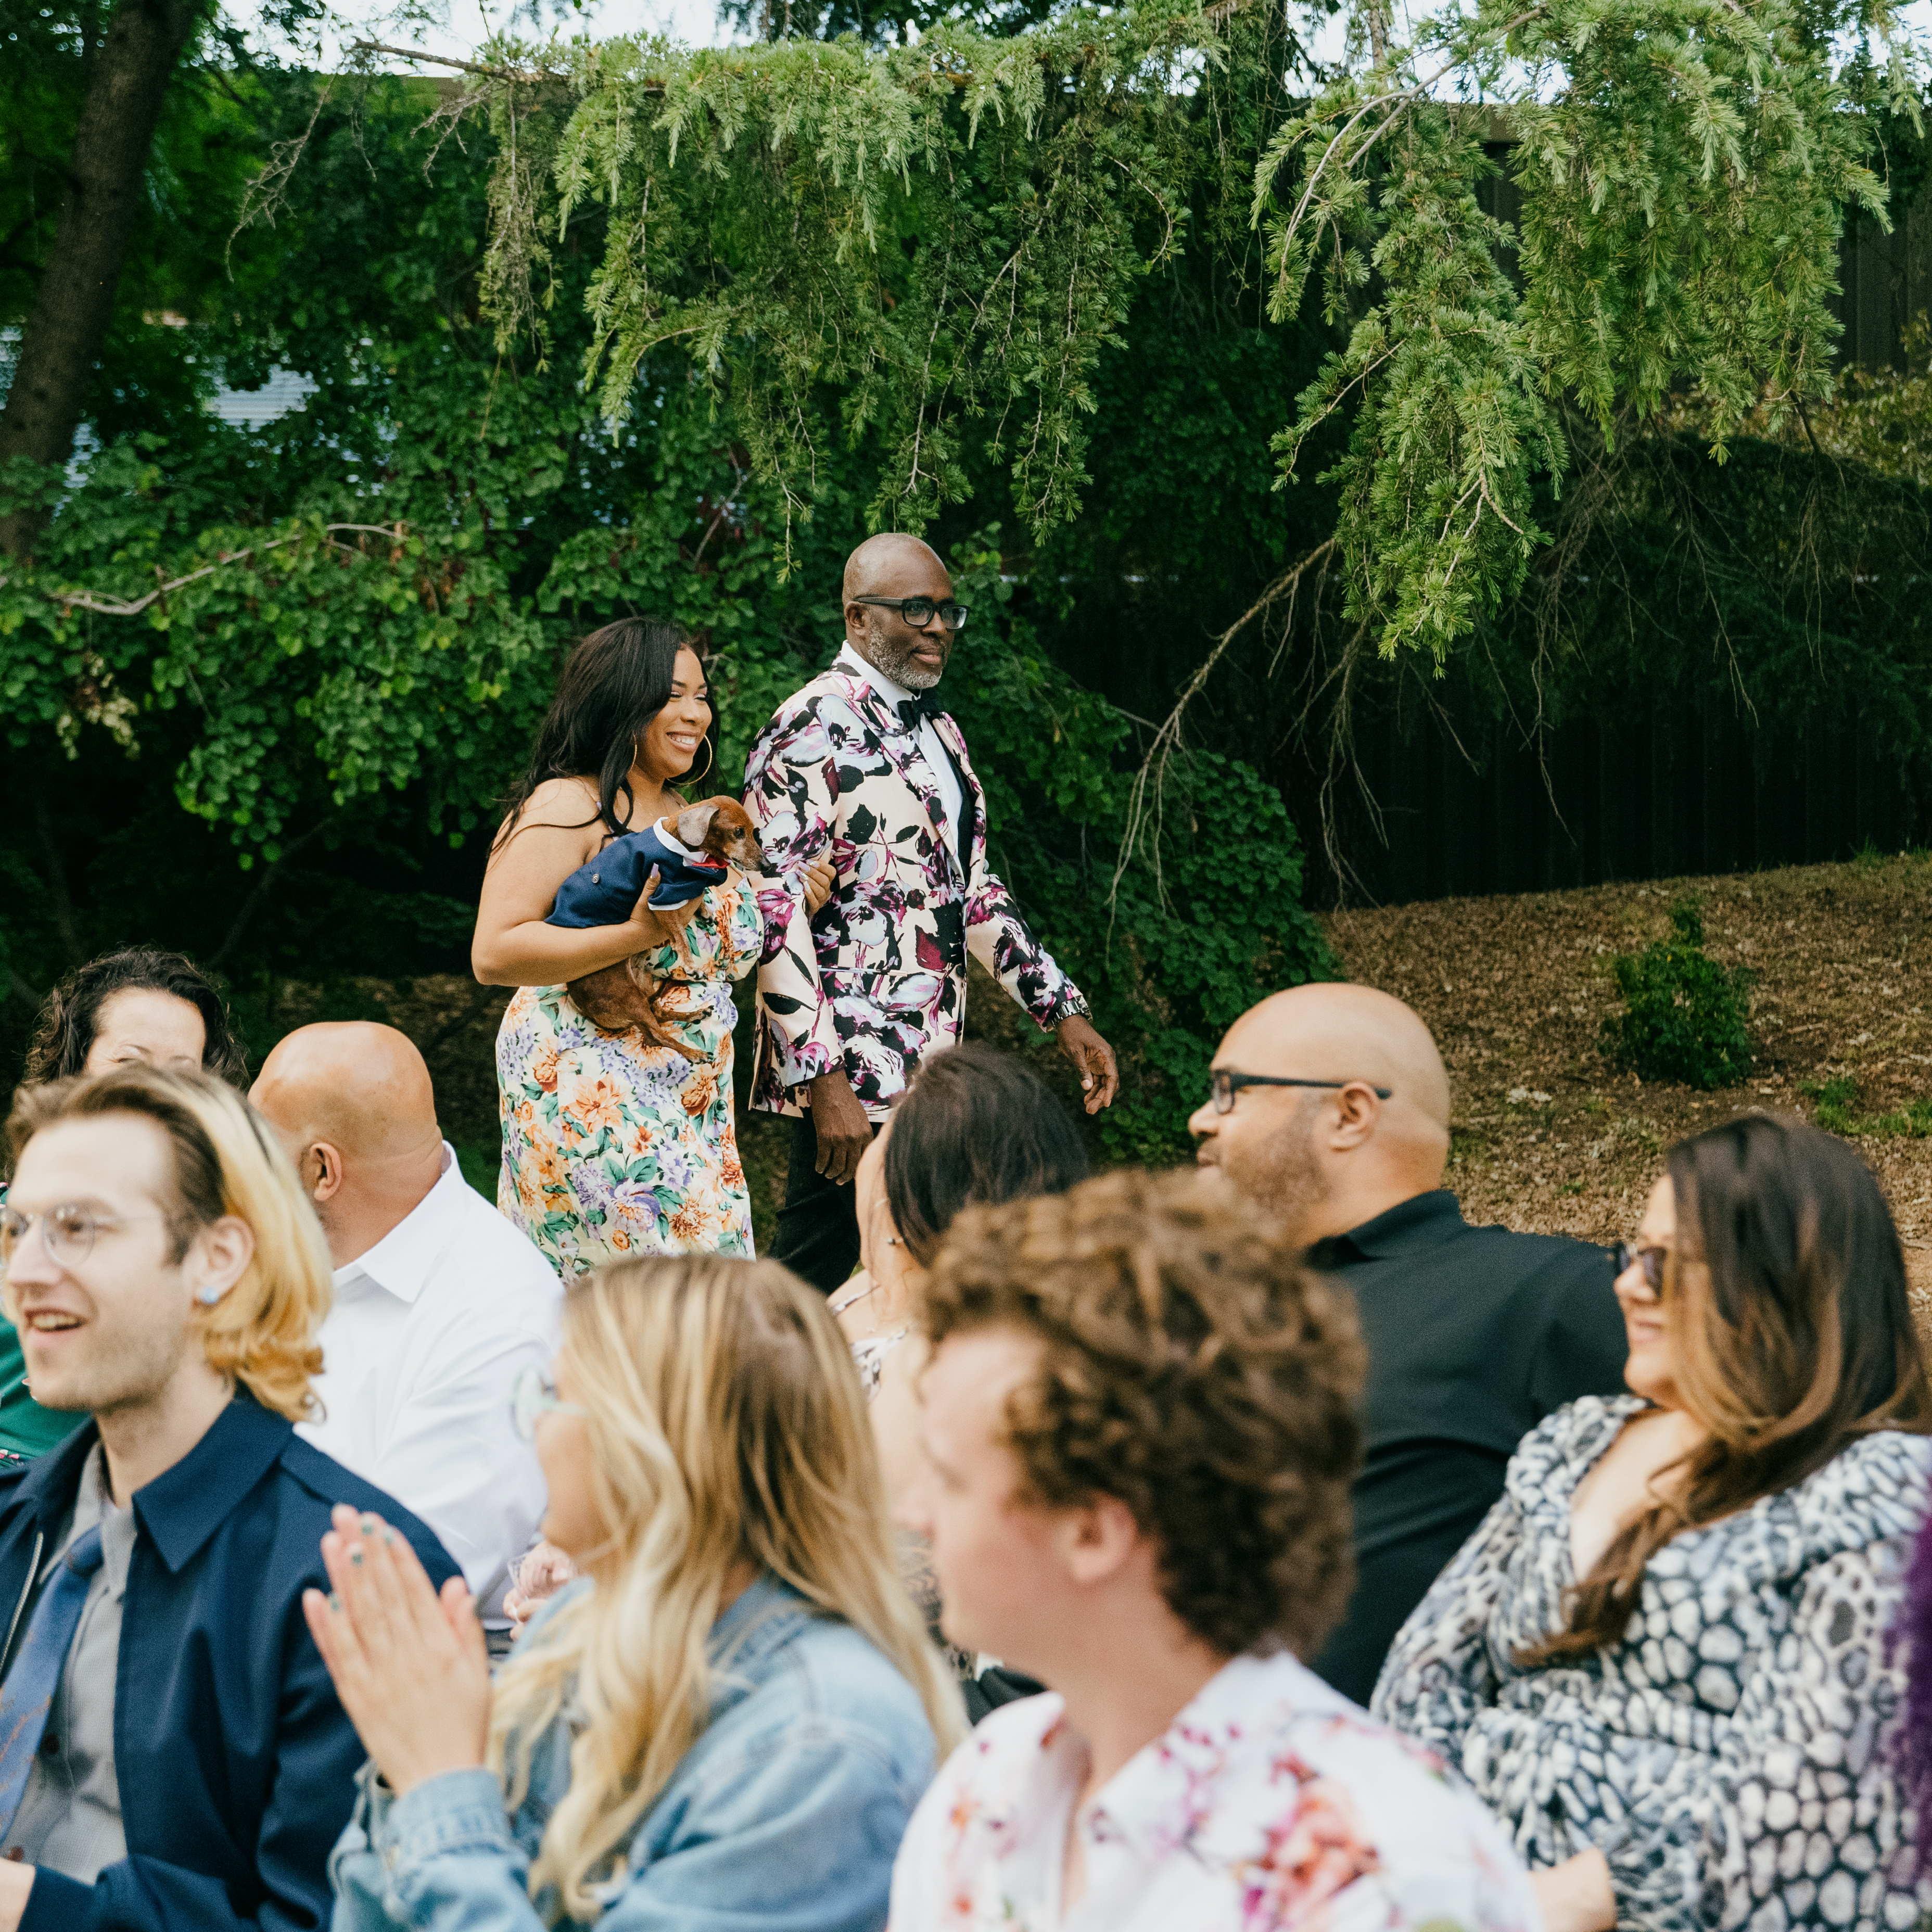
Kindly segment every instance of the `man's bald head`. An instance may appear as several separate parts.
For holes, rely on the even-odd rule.
[[[866,539],[850,554],[845,564],[843,578],[843,601],[848,603],[862,596],[904,596],[925,594],[941,596],[950,595],[950,578],[938,554],[922,539],[905,532],[883,532]],[[914,580],[912,588],[898,588],[902,579]],[[944,590],[933,588],[935,579],[945,586]]]
[[[1202,1164],[1222,1166],[1238,1186],[1310,1240],[1360,1225],[1389,1208],[1440,1186],[1449,1148],[1450,1096],[1448,1076],[1432,1036],[1414,1011],[1392,996],[1370,987],[1339,982],[1308,984],[1270,996],[1244,1015],[1228,1033],[1214,1058],[1217,1070],[1310,1084],[1243,1087],[1227,1116],[1204,1106],[1190,1121]]]
[[[319,1023],[296,1030],[270,1052],[250,1091],[250,1099],[286,1146],[316,1207],[338,1267],[364,1251],[414,1208],[434,1186],[440,1172],[442,1142],[430,1076],[420,1052],[406,1036],[391,1026],[358,1022]]]
[[[1222,1054],[1246,1071],[1339,1080],[1360,1079],[1393,1090],[1390,1107],[1414,1108],[1446,1134],[1451,1108],[1448,1076],[1432,1036],[1413,1010],[1388,993],[1351,982],[1312,982],[1273,994],[1243,1016],[1226,1035]]]
[[[886,532],[866,539],[849,556],[844,572],[843,603],[848,642],[862,657],[893,681],[912,691],[928,690],[940,681],[950,654],[954,636],[937,615],[937,607],[952,599],[951,578],[938,554],[922,540],[904,532]],[[895,604],[913,598],[926,598],[934,610],[921,624],[910,622],[902,610],[867,599],[883,599]]]

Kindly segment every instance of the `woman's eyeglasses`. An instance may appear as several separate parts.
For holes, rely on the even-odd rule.
[[[914,628],[923,628],[937,614],[948,630],[956,633],[966,626],[970,608],[955,600],[938,600],[924,596],[893,598],[864,595],[850,600],[861,604],[896,610]]]
[[[581,1406],[562,1400],[550,1373],[532,1366],[524,1370],[513,1385],[511,1402],[511,1420],[518,1438],[527,1443],[533,1443],[537,1425],[544,1415],[554,1413],[581,1416],[586,1412]]]
[[[1306,1078],[1244,1073],[1224,1068],[1213,1068],[1209,1074],[1210,1095],[1214,1112],[1222,1116],[1232,1112],[1237,1094],[1244,1088],[1259,1086],[1291,1087],[1337,1090],[1355,1083],[1348,1081]],[[1382,1100],[1390,1099],[1393,1090],[1376,1085],[1370,1089]]]
[[[1653,1295],[1661,1300],[1665,1294],[1665,1267],[1668,1251],[1661,1246],[1654,1246],[1640,1247],[1626,1240],[1617,1243],[1613,1254],[1615,1274],[1618,1278],[1634,1267],[1640,1268],[1646,1285]]]

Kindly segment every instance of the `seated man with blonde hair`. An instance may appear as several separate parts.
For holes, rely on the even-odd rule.
[[[1312,1275],[1220,1184],[1117,1172],[1054,1196],[962,1212],[936,1256],[923,1297],[932,1354],[921,1384],[926,1462],[908,1523],[930,1538],[946,1636],[963,1649],[989,1651],[1051,1690],[994,1711],[948,1761],[914,1816],[894,1871],[892,1931],[1288,1932],[1304,1926],[1531,1932],[1540,1924],[1527,1876],[1498,1826],[1440,1767],[1320,1682],[1300,1661],[1319,1644],[1347,1594],[1361,1347],[1348,1297]]]
[[[320,1357],[315,1336],[330,1301],[329,1267],[319,1230],[286,1158],[238,1094],[205,1074],[137,1066],[22,1090],[6,1129],[16,1172],[0,1220],[6,1314],[17,1324],[36,1400],[92,1418],[34,1465],[0,1505],[0,1932],[234,1932],[322,1925],[332,1912],[325,1862],[350,1813],[363,1753],[305,1626],[302,1592],[327,1583],[318,1546],[338,1504],[380,1514],[406,1537],[439,1586],[456,1570],[432,1534],[383,1494],[297,1436]]]

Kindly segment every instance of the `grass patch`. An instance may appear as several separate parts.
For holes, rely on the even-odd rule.
[[[1814,1102],[1814,1123],[1828,1132],[1845,1137],[1924,1138],[1932,1136],[1932,1098],[1915,1098],[1901,1108],[1882,1113],[1868,1113],[1861,1111],[1859,1082],[1852,1076],[1840,1076],[1803,1087],[1800,1090]]]

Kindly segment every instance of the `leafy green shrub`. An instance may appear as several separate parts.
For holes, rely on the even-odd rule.
[[[1602,1044],[1608,1057],[1647,1080],[1672,1082],[1707,1090],[1736,1084],[1748,1075],[1753,1063],[1753,1044],[1748,1031],[1745,993],[1750,976],[1747,969],[1725,968],[1705,952],[1702,915],[1696,902],[1686,900],[1671,910],[1672,936],[1614,958],[1612,968],[1625,1010],[1605,1022]]]

